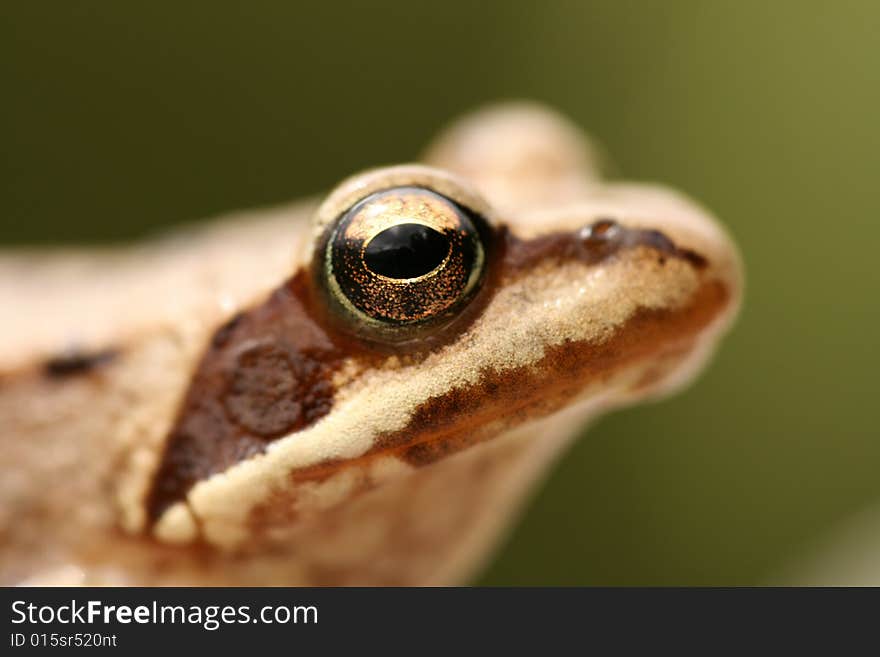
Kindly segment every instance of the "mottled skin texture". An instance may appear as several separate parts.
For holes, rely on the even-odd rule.
[[[374,170],[345,181],[319,206],[311,202],[244,214],[140,246],[116,250],[15,254],[0,256],[0,303],[7,311],[0,333],[0,444],[0,582],[50,584],[451,584],[463,582],[482,564],[532,487],[586,421],[609,409],[674,392],[698,372],[735,314],[741,289],[739,260],[731,240],[703,210],[675,193],[655,186],[608,184],[599,179],[591,149],[577,130],[555,114],[531,105],[505,105],[470,115],[441,134],[420,164]],[[332,379],[332,405],[320,419],[269,442],[264,450],[234,454],[218,473],[200,478],[152,517],[148,505],[171,432],[205,351],[229,319],[260,306],[290,277],[310,266],[313,244],[342,212],[372,191],[403,185],[426,186],[478,212],[522,246],[522,254],[551,234],[579,235],[579,230],[607,217],[628,229],[658,230],[690,259],[648,245],[628,248],[596,262],[552,256],[499,259],[490,291],[454,333],[416,348],[347,351],[344,341]],[[236,397],[235,413],[262,427]]]

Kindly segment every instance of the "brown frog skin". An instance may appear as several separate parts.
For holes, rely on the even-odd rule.
[[[587,139],[565,119],[539,106],[515,102],[478,111],[445,129],[417,164],[375,169],[343,181],[326,199],[238,214],[129,248],[7,252],[0,256],[0,451],[0,584],[219,585],[446,585],[466,582],[488,558],[530,491],[587,421],[615,408],[671,394],[695,378],[736,314],[741,293],[741,268],[733,241],[705,211],[681,195],[659,186],[602,182]],[[397,224],[407,224],[417,255],[378,249]]]

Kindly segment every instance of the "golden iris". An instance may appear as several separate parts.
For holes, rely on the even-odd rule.
[[[488,234],[482,219],[456,202],[429,189],[418,187],[397,187],[374,193],[361,200],[344,213],[331,228],[324,248],[323,267],[326,286],[337,306],[388,338],[394,339],[399,327],[436,325],[452,319],[460,308],[473,296],[481,281],[485,267],[484,236]]]

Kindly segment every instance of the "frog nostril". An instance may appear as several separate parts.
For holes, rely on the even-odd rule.
[[[625,231],[614,219],[602,218],[580,229],[577,234],[577,242],[581,248],[592,254],[599,255],[617,247]]]
[[[594,243],[606,242],[611,241],[618,237],[621,231],[621,227],[615,220],[608,218],[602,218],[589,225],[581,229],[579,236],[582,241]]]

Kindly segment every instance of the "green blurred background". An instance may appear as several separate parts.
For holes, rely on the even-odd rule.
[[[695,387],[673,400],[604,418],[563,460],[481,582],[489,584],[751,584],[763,582],[835,523],[880,497],[880,436],[871,418],[876,398],[880,312],[875,255],[880,243],[878,176],[880,145],[880,3],[781,1],[572,2],[126,3],[80,2],[5,2],[1,38],[3,148],[0,241],[4,247],[30,242],[114,241],[135,238],[169,225],[231,209],[276,203],[326,190],[358,168],[411,159],[442,122],[487,100],[524,97],[545,101],[567,113],[599,139],[624,177],[662,181],[687,191],[716,212],[731,228],[746,259],[748,284],[744,314],[712,366]]]

